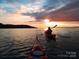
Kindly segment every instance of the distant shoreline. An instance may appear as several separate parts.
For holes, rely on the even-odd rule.
[[[30,29],[35,28],[37,27],[32,27],[28,28],[28,27],[23,28],[21,27],[17,28],[9,27],[5,28],[7,27],[0,27],[0,29]]]
[[[8,24],[4,24],[0,23],[0,29],[5,29],[14,28],[12,29],[17,28],[37,28],[29,25],[18,25]]]
[[[23,27],[25,26],[21,27],[23,26],[19,27],[20,26],[15,27],[11,26],[13,27],[6,26],[2,26],[4,27],[0,27],[1,28],[37,28],[35,27],[30,27],[32,26],[27,27],[29,26]]]

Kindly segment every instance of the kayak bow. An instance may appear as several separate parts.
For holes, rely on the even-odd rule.
[[[48,59],[46,52],[45,54],[45,49],[41,46],[40,41],[39,42],[37,35],[36,37],[36,41],[35,39],[34,43],[32,47],[32,50],[28,57],[28,59]]]

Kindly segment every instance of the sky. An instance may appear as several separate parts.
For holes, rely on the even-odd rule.
[[[0,23],[6,23],[10,24],[8,23],[13,24],[25,24],[27,22],[33,21],[31,22],[35,21],[33,22],[37,21],[41,21],[47,18],[51,20],[52,21],[68,21],[66,22],[70,21],[74,21],[78,23],[79,19],[79,0],[0,0]]]

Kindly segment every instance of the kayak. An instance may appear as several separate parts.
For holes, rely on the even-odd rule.
[[[46,35],[45,37],[47,41],[52,41],[50,40],[56,41],[56,34],[52,34],[50,35]]]
[[[40,40],[39,42],[38,37],[36,37],[36,41],[35,39],[34,43],[32,47],[32,50],[28,56],[28,59],[48,59],[47,54],[46,55],[45,50],[40,43]]]

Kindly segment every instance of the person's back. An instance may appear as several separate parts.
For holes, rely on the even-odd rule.
[[[50,28],[49,26],[47,31],[45,31],[45,34],[50,34],[48,35],[52,34],[52,30]]]
[[[47,31],[45,31],[45,35],[46,39],[52,39],[52,31],[49,26]]]

